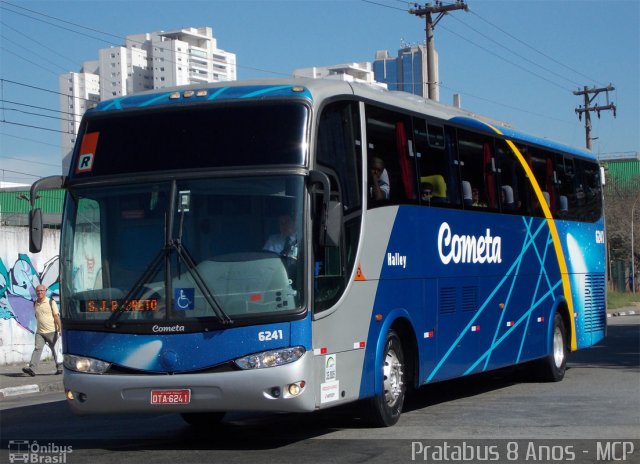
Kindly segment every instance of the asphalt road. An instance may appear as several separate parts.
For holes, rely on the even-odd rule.
[[[306,415],[230,415],[220,427],[202,430],[187,426],[177,415],[76,417],[71,414],[60,393],[43,393],[4,400],[0,405],[1,444],[0,462],[27,460],[31,462],[96,463],[143,462],[147,463],[234,462],[284,463],[293,462],[457,462],[474,458],[471,462],[568,462],[589,463],[613,461],[640,462],[640,316],[610,319],[607,339],[594,348],[572,354],[564,381],[559,383],[538,383],[530,381],[523,370],[506,370],[428,386],[409,399],[400,422],[392,428],[367,428],[358,417],[358,408],[350,407]]]

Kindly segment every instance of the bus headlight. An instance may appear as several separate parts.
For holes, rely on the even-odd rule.
[[[250,369],[256,369],[280,366],[286,364],[294,362],[301,358],[305,353],[305,348],[301,346],[295,346],[297,347],[292,347],[262,352],[239,358],[234,361],[238,367],[245,370]]]
[[[103,374],[108,370],[111,365],[110,363],[87,357],[78,356],[65,354],[63,363],[66,368],[77,372],[95,374]]]

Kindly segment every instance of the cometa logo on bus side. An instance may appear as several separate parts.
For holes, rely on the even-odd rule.
[[[486,228],[486,234],[482,236],[463,235],[453,234],[448,223],[445,222],[441,224],[438,235],[438,251],[442,263],[446,265],[453,261],[453,263],[501,263],[501,236],[492,237],[490,228]]]

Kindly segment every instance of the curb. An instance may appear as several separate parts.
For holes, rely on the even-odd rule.
[[[0,398],[4,398],[14,396],[18,396],[23,394],[36,393],[40,392],[39,385],[35,384],[27,385],[13,387],[8,387],[0,389]]]
[[[607,313],[607,318],[614,317],[625,316],[640,315],[640,311],[630,310],[632,311],[623,311],[619,312]]]
[[[32,384],[11,387],[7,387],[0,389],[0,401],[6,398],[23,395],[44,392],[42,393],[64,391],[62,381],[42,385]]]

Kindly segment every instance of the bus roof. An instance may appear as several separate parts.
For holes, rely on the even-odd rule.
[[[101,102],[90,112],[99,112],[140,108],[201,101],[214,101],[295,97],[302,98],[318,104],[326,99],[340,95],[349,95],[445,120],[455,124],[491,134],[496,134],[492,127],[496,127],[506,138],[539,146],[545,148],[595,160],[594,154],[589,151],[573,147],[515,130],[507,123],[493,119],[462,109],[426,99],[406,92],[390,91],[378,86],[329,79],[290,78],[288,79],[271,79],[209,83],[160,89],[112,99]]]

